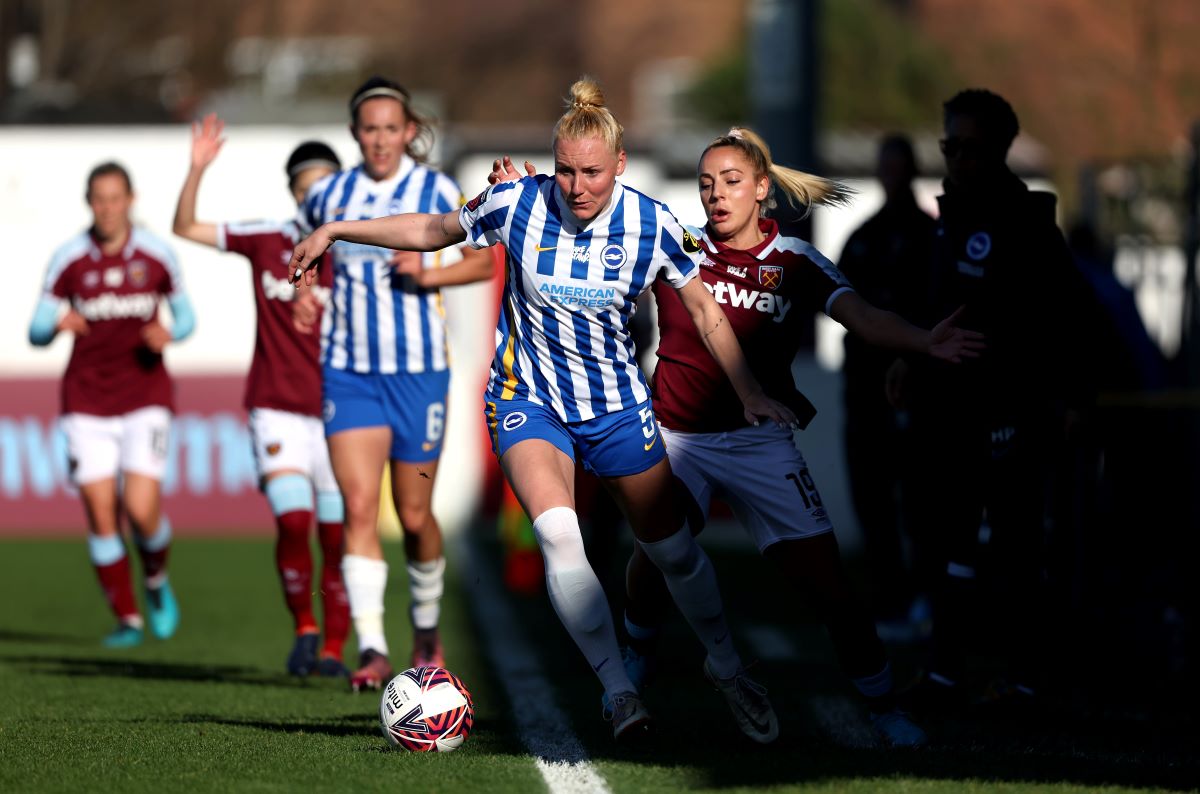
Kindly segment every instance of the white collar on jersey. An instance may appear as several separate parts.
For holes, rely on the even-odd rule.
[[[552,182],[552,193],[563,222],[563,228],[572,234],[580,232],[588,228],[603,224],[612,213],[614,208],[621,199],[623,194],[624,188],[619,180],[615,180],[613,192],[607,205],[592,219],[585,224],[580,222],[571,211],[562,196],[556,182]]]
[[[778,227],[779,226],[775,226],[761,249],[754,255],[757,260],[764,261],[778,248],[783,237]],[[707,224],[700,229],[701,235],[701,240],[708,253],[715,254],[719,251],[718,245],[713,241],[708,232]]]

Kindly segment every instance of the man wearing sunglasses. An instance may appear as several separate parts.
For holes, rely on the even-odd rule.
[[[990,651],[1002,648],[1004,677],[984,687],[1014,705],[1032,705],[1044,682],[1052,624],[1043,599],[1044,538],[1048,477],[1068,423],[1086,403],[1090,391],[1086,328],[1090,323],[1091,296],[1076,271],[1055,220],[1055,195],[1030,190],[1006,165],[1007,153],[1020,128],[1009,102],[988,90],[963,90],[944,104],[944,137],[940,144],[947,166],[934,251],[919,298],[904,315],[920,325],[965,305],[962,325],[986,334],[987,349],[980,358],[954,368],[917,360],[896,367],[902,386],[891,393],[910,409],[918,476],[914,508],[933,547],[939,577],[933,592],[934,627],[932,656],[912,707],[957,706],[970,701],[966,654],[972,639],[986,635]]]

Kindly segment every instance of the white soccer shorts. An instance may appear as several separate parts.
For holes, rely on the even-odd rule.
[[[77,413],[64,414],[59,421],[66,438],[71,476],[76,486],[116,477],[120,471],[139,474],[161,481],[167,465],[171,412],[163,406],[149,406],[125,414],[111,417]]]
[[[326,441],[323,421],[318,417],[266,408],[254,408],[249,411],[249,424],[255,461],[260,480],[277,471],[299,471],[309,478],[318,492],[337,491],[338,487],[331,466]]]
[[[760,551],[780,541],[807,538],[834,530],[802,455],[795,444],[791,430],[765,421],[761,426],[718,433],[685,433],[660,426],[673,473],[685,483],[703,513],[707,517],[712,497],[716,497],[726,502],[749,533]]]

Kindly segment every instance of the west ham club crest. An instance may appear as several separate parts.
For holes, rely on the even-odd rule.
[[[783,274],[783,266],[761,265],[758,270],[758,277],[761,285],[768,289],[775,290],[781,286]]]

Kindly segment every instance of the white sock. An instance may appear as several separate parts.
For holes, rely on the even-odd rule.
[[[598,677],[609,697],[622,692],[636,691],[625,672],[620,656],[608,602],[601,586],[586,558],[576,512],[566,507],[555,507],[539,515],[533,522],[533,528],[545,559],[548,592],[556,613]]]
[[[384,597],[387,581],[388,567],[385,561],[347,554],[342,559],[342,571],[360,652],[370,649],[386,655],[389,651],[383,629]]]
[[[445,560],[443,556],[431,561],[411,561],[407,563],[407,569],[411,601],[410,614],[414,628],[420,630],[437,629],[440,615],[440,600],[443,594],[444,584]]]
[[[742,663],[734,647],[726,621],[714,570],[709,559],[686,526],[662,541],[639,543],[647,555],[662,572],[673,599],[695,633],[708,651],[709,665],[715,675],[721,678],[729,678],[736,674]]]

